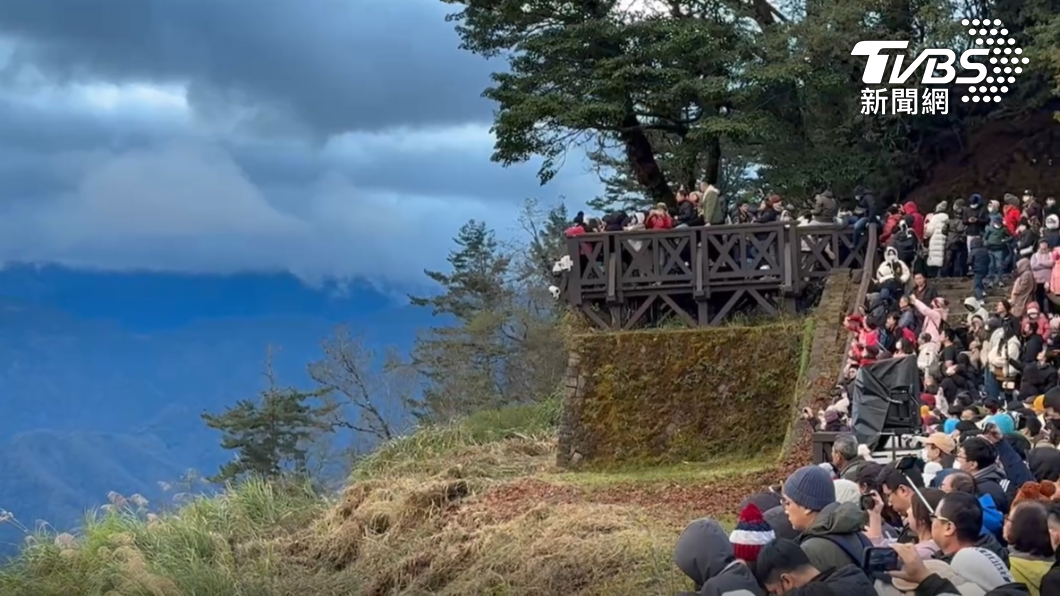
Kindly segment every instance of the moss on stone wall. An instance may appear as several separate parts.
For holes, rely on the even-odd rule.
[[[812,338],[811,322],[794,320],[764,326],[585,334],[572,337],[572,348],[578,360],[580,395],[567,403],[571,450],[592,465],[705,461],[721,457],[778,455],[793,417],[793,401]]]

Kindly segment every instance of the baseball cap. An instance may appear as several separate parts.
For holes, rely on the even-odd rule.
[[[956,453],[956,443],[950,436],[944,433],[933,433],[926,437],[914,437],[914,441],[924,445],[933,445],[945,453],[951,455]]]

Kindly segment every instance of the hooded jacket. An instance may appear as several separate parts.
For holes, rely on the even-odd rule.
[[[846,565],[842,567],[824,570],[807,585],[788,592],[788,596],[807,596],[828,593],[846,596],[873,596],[877,593],[873,583],[859,567],[854,565]],[[822,585],[826,586],[831,590],[828,592],[818,589]]]
[[[963,208],[961,216],[966,226],[966,232],[967,236],[981,236],[989,220],[987,211],[983,203],[982,196],[978,194],[972,194],[969,198],[968,205]]]
[[[1009,243],[1012,239],[1012,236],[1004,225],[1000,218],[992,217],[989,225],[985,230],[983,235],[985,244],[988,250],[993,251],[1000,251],[1005,250],[1009,247]]]
[[[988,251],[986,250],[985,245],[981,236],[972,236],[969,240],[969,247],[970,251],[969,258],[969,264],[973,274],[984,278],[989,274],[990,262],[990,256]]]
[[[815,196],[814,205],[812,211],[813,220],[820,223],[835,223],[838,212],[838,205],[831,191],[826,191]]]
[[[1043,284],[1048,291],[1051,279],[1053,267],[1055,263],[1052,249],[1046,252],[1035,251],[1029,256],[1031,263],[1031,271],[1036,284]]]
[[[798,541],[813,565],[818,569],[842,568],[848,565],[861,566],[860,554],[866,547],[871,545],[862,533],[867,521],[867,513],[861,510],[857,503],[831,503],[820,511],[810,526],[803,531]],[[854,560],[848,552],[858,554],[858,560]]]
[[[911,276],[909,268],[905,263],[898,258],[898,251],[892,247],[885,248],[884,259],[877,270],[877,283],[884,283],[893,280],[897,281],[902,286],[907,284]]]
[[[1036,481],[1040,482],[1044,480],[1049,480],[1055,482],[1060,480],[1060,450],[1050,447],[1036,447],[1029,452],[1027,458],[1027,464]]]
[[[1007,204],[1003,208],[1003,222],[1005,226],[1014,237],[1017,233],[1017,230],[1021,217],[1020,209],[1017,205]]]
[[[954,201],[952,214],[946,227],[946,241],[947,249],[954,250],[959,250],[967,247],[967,236],[966,234],[967,225],[962,216],[965,207],[965,203],[963,199],[958,199]]]
[[[675,547],[674,560],[679,569],[694,582],[697,594],[701,596],[721,596],[730,592],[745,590],[757,596],[765,596],[754,576],[746,565],[736,560],[727,533],[716,520],[708,519],[701,519],[693,522],[682,532]]]
[[[1011,310],[1012,315],[1016,317],[1022,317],[1026,314],[1029,303],[1033,301],[1036,288],[1035,280],[1031,268],[1031,263],[1030,259],[1022,258],[1016,264],[1016,279],[1013,285],[1010,296]]]
[[[1009,568],[1016,582],[1023,584],[1028,588],[1032,596],[1038,596],[1043,593],[1041,588],[1044,578],[1050,571],[1055,561],[1055,558],[1046,559],[1010,550]]]
[[[944,307],[937,307],[932,304],[927,304],[918,299],[914,296],[911,296],[911,301],[915,309],[920,313],[923,318],[922,332],[930,336],[932,341],[936,342],[941,344],[942,328],[948,317],[948,308]]]
[[[1060,247],[1060,217],[1053,215],[1046,216],[1045,227],[1042,231],[1042,238],[1046,240],[1050,248],[1055,248]]]
[[[943,201],[938,207],[927,223],[925,229],[925,235],[928,242],[928,251],[927,264],[932,267],[941,267],[944,263],[947,241],[947,236],[946,231],[949,221],[949,216],[945,211],[947,205]]]
[[[1001,470],[997,464],[993,464],[973,473],[979,491],[984,494],[988,494],[993,498],[998,510],[1004,514],[1009,512],[1009,500],[1006,492],[1002,485],[1002,481],[1006,480],[1006,476]]]
[[[989,319],[989,315],[981,302],[977,299],[973,297],[964,298],[963,304],[968,314],[966,316],[966,325],[971,326],[973,318],[977,316],[984,322]]]
[[[925,218],[919,211],[915,203],[911,201],[907,201],[902,208],[904,215],[913,217],[912,229],[917,238],[921,240],[925,239]]]

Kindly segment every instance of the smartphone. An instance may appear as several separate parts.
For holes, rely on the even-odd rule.
[[[861,495],[859,502],[860,509],[863,511],[870,511],[874,509],[876,505],[876,500],[874,496],[870,494],[866,495]]]
[[[862,568],[867,574],[878,573],[882,573],[892,571],[897,571],[901,569],[901,562],[896,551],[888,547],[872,547],[865,550]]]

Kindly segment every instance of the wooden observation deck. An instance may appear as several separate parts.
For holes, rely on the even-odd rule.
[[[799,298],[837,269],[855,270],[873,266],[876,249],[876,227],[869,226],[855,247],[852,227],[835,224],[798,225],[791,221],[765,224],[728,225],[588,234],[568,239],[568,252],[573,264],[560,283],[561,298],[580,311],[599,328],[607,330],[626,330],[653,324],[675,317],[692,328],[716,325],[735,312],[751,312],[771,316],[796,311]]]

